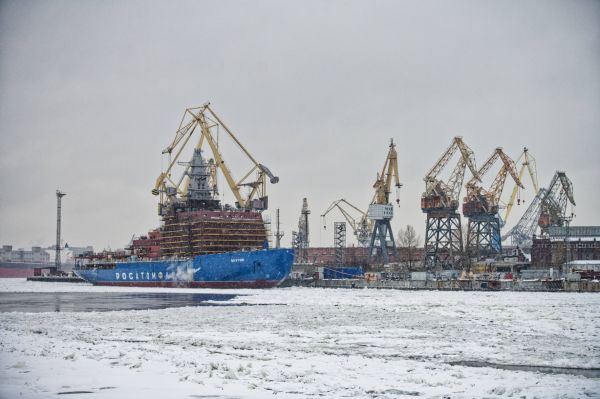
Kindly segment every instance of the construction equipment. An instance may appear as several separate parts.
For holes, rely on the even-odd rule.
[[[159,196],[159,215],[164,216],[169,208],[202,209],[218,209],[220,205],[218,200],[214,199],[214,195],[217,191],[216,186],[216,169],[220,170],[236,200],[235,207],[242,210],[262,211],[268,208],[268,198],[266,194],[267,177],[273,185],[280,180],[265,166],[259,163],[255,159],[212,110],[208,102],[200,107],[186,109],[183,116],[173,142],[161,152],[169,156],[168,168],[158,176],[152,193]],[[239,181],[235,180],[220,151],[213,131],[219,131],[223,129],[251,162],[251,168]],[[178,162],[182,165],[187,165],[185,171],[177,181],[173,180],[171,174],[173,168],[193,134],[199,127],[200,136],[194,151],[194,155],[189,163]],[[202,147],[206,140],[215,160],[205,161],[202,157]],[[241,187],[248,187],[250,192],[246,195],[242,194]],[[249,179],[254,174],[255,178]]]
[[[556,172],[556,173],[547,191],[547,194],[542,198],[541,205],[541,213],[537,223],[541,227],[542,233],[546,233],[546,229],[551,226],[558,226],[562,227],[566,219],[568,219],[567,212],[567,207],[568,203],[575,207],[575,202],[572,183],[564,172]]]
[[[531,247],[532,241],[532,236],[537,232],[539,217],[541,213],[541,198],[547,194],[547,190],[541,187],[537,194],[531,202],[525,212],[517,223],[506,233],[502,237],[503,241],[510,238],[511,244],[522,248],[527,247]]]
[[[463,215],[468,218],[467,241],[466,246],[467,253],[470,257],[478,259],[482,256],[490,256],[501,253],[501,237],[500,233],[501,223],[499,215],[499,203],[507,175],[510,174],[518,187],[524,188],[516,172],[515,163],[503,151],[499,146],[478,171],[476,176],[470,179],[466,184],[467,194],[463,203]],[[503,164],[488,190],[483,189],[479,183],[479,179],[482,179],[499,158]]]
[[[424,267],[429,268],[453,268],[463,253],[461,222],[460,216],[457,212],[459,204],[459,196],[463,181],[466,168],[468,167],[474,177],[479,180],[473,151],[463,142],[461,137],[456,136],[451,144],[424,178],[426,188],[421,200],[421,210],[427,214],[425,241],[425,254]],[[460,153],[460,157],[447,182],[437,178],[457,151]]]
[[[547,228],[551,226],[563,226],[566,217],[567,201],[574,205],[575,203],[573,192],[573,187],[565,172],[557,171],[547,188],[541,188],[519,221],[509,232],[502,236],[503,241],[510,238],[512,244],[521,247],[527,247],[531,246],[533,234],[535,236],[538,226],[542,228],[542,232]]]
[[[369,244],[370,235],[372,224],[368,217],[366,212],[363,211],[343,198],[332,202],[326,211],[322,215],[324,229],[326,229],[326,223],[325,219],[328,213],[335,209],[338,209],[351,227],[360,247],[367,247]],[[350,214],[351,210],[358,212],[359,216],[355,218]],[[345,206],[349,207],[352,209],[350,210],[345,209]]]
[[[527,169],[534,190],[533,195],[537,195],[539,188],[537,174],[536,161],[534,157],[529,154],[529,150],[525,147],[523,151],[515,163],[521,162],[521,166],[519,170],[518,177],[521,182],[523,182],[524,172]],[[518,206],[521,202],[521,198],[516,198],[520,188],[518,184],[515,184],[510,196],[509,200],[506,204],[506,209],[502,221],[506,223],[510,214],[516,199]]]
[[[152,193],[159,196],[158,212],[162,221],[160,244],[160,256],[167,258],[185,258],[198,255],[268,248],[270,236],[269,228],[270,220],[261,213],[268,207],[268,198],[266,192],[267,181],[277,183],[279,179],[271,173],[269,169],[255,160],[212,110],[208,103],[200,107],[186,109],[172,142],[162,153],[168,155],[167,169],[159,175]],[[252,166],[242,179],[236,181],[223,157],[218,140],[222,136],[221,131],[240,149],[244,157]],[[217,182],[217,171],[221,172],[235,198],[235,206],[221,204]],[[189,151],[184,152],[196,130],[199,137],[188,162],[181,161]],[[206,142],[212,153],[214,159],[205,159],[203,146]],[[176,165],[184,166],[182,175],[177,178],[172,177]]]
[[[394,255],[397,255],[396,245],[391,227],[390,222],[393,217],[393,206],[390,202],[392,179],[396,188],[396,201],[399,206],[399,190],[401,186],[399,179],[398,171],[397,154],[393,141],[391,139],[388,153],[381,172],[377,176],[376,182],[373,186],[375,193],[368,210],[368,218],[374,223],[371,236],[369,248],[369,262],[374,254],[377,259],[380,256],[384,264],[388,262],[387,236],[389,237]]]

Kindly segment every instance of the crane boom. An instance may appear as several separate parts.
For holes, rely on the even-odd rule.
[[[546,195],[542,197],[541,204],[541,212],[538,223],[543,231],[549,226],[562,226],[566,215],[567,203],[570,202],[572,206],[576,205],[573,193],[573,187],[572,183],[565,172],[557,171],[547,191]]]
[[[523,181],[525,170],[527,170],[534,189],[534,197],[539,191],[539,187],[538,183],[537,174],[536,161],[534,157],[530,155],[528,148],[524,147],[522,154],[519,157],[516,162],[517,163],[522,160],[521,166],[518,175],[520,181]],[[509,200],[506,206],[506,210],[503,218],[504,222],[506,222],[512,210],[519,188],[519,186],[515,184],[510,196]]]
[[[467,184],[467,196],[465,199],[465,204],[479,202],[484,212],[493,213],[497,213],[499,201],[507,175],[510,174],[517,186],[523,188],[523,186],[516,172],[515,164],[513,160],[505,154],[501,147],[498,146],[478,171],[477,175],[481,180],[499,158],[503,163],[503,165],[494,179],[488,190],[483,189],[477,184],[477,180],[474,176]]]
[[[369,233],[371,229],[371,221],[367,218],[367,213],[363,211],[343,198],[333,201],[326,211],[321,215],[324,223],[324,228],[326,227],[325,218],[333,209],[338,209],[349,224],[353,230],[354,235],[355,235],[360,246],[368,246],[369,237]],[[358,212],[360,216],[355,218],[344,208],[344,204]]]
[[[234,179],[229,168],[224,160],[215,140],[210,131],[205,118],[203,118],[198,115],[197,120],[201,127],[202,131],[202,137],[204,137],[210,147],[214,157],[216,165],[220,168],[240,208],[246,208],[247,206],[246,199],[242,197],[238,185]]]
[[[515,162],[510,158],[502,151],[499,155],[503,162],[503,166],[500,173],[499,172],[491,186],[489,191],[493,199],[493,203],[498,204],[501,195],[503,190],[506,177],[508,172],[511,176],[516,185],[521,188],[525,188],[522,183],[516,172]]]
[[[441,171],[447,164],[458,148],[456,144],[457,139],[461,139],[456,137],[448,148],[425,176],[424,180],[426,183],[426,192],[428,193],[432,191],[435,186],[435,182],[437,181],[437,176]]]
[[[211,108],[209,102],[200,107],[186,109],[176,132],[175,137],[169,146],[163,150],[163,154],[169,154],[169,160],[167,169],[159,175],[152,191],[153,195],[160,195],[159,204],[159,211],[161,215],[168,206],[186,200],[187,194],[187,186],[182,185],[189,173],[189,165],[176,184],[171,178],[172,169],[179,159],[194,132],[200,129],[200,136],[194,150],[196,158],[200,156],[203,145],[206,141],[215,159],[208,162],[207,167],[209,171],[210,185],[213,193],[217,193],[216,180],[216,169],[220,170],[236,200],[236,208],[261,211],[268,208],[268,201],[266,193],[267,176],[272,184],[278,183],[279,178],[272,173],[268,167],[257,162],[254,158]],[[222,128],[251,162],[251,167],[241,180],[236,181],[221,152],[212,131],[215,128]],[[240,189],[242,187],[248,187],[250,192],[244,196]],[[256,180],[247,181],[252,174],[256,174]]]
[[[453,140],[450,146],[434,166],[425,177],[426,189],[422,196],[422,208],[424,212],[436,208],[458,208],[458,199],[467,166],[472,174],[474,180],[480,180],[473,151],[466,145],[460,136],[456,136]],[[450,159],[458,150],[461,155],[459,161],[453,170],[447,182],[438,179],[438,176],[441,171],[448,163]]]
[[[477,176],[481,180],[490,169],[498,160],[502,160],[502,166],[493,181],[489,189],[485,189],[477,182],[478,178],[474,177],[467,183],[467,193],[463,205],[463,214],[469,219],[467,231],[467,251],[469,257],[478,259],[501,253],[502,248],[500,231],[502,224],[498,214],[499,208],[499,200],[508,174],[509,173],[518,186],[523,187],[516,173],[514,162],[503,151],[499,146],[478,170]]]
[[[501,238],[504,240],[511,238],[514,244],[523,246],[529,244],[537,229],[538,225],[544,229],[549,226],[561,226],[564,222],[568,201],[574,206],[575,202],[572,183],[565,172],[557,171],[549,184],[548,188],[541,188],[521,218],[513,228]]]
[[[502,236],[502,240],[506,240],[511,237],[512,244],[522,246],[526,245],[531,242],[532,237],[536,230],[538,225],[538,221],[541,213],[541,205],[542,199],[546,194],[547,192],[545,188],[540,188],[540,189],[534,198],[531,202],[523,215],[516,225],[511,228],[512,229]]]
[[[399,179],[397,158],[397,154],[393,140],[391,140],[388,153],[381,172],[377,174],[377,179],[373,186],[375,189],[375,193],[371,204],[381,204],[379,205],[389,204],[389,195],[391,192],[392,180],[394,180],[394,184],[398,189],[402,186]],[[399,205],[399,199],[397,196],[396,201]]]

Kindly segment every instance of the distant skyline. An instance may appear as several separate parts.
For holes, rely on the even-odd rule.
[[[373,183],[385,160],[390,138],[397,144],[402,189],[392,225],[394,233],[410,223],[424,240],[425,216],[419,208],[424,176],[457,134],[474,150],[478,166],[500,145],[515,160],[526,146],[537,160],[539,186],[546,187],[556,170],[564,170],[573,183],[577,208],[573,225],[600,225],[600,25],[600,1],[292,1],[173,1],[80,2],[71,0],[46,2],[0,1],[0,243],[15,247],[50,246],[55,240],[56,189],[64,190],[62,236],[69,245],[122,248],[135,236],[159,226],[156,197],[149,193],[166,162],[160,152],[172,141],[184,109],[208,103],[260,163],[266,164],[281,180],[268,188],[273,232],[276,208],[280,208],[284,245],[289,247],[292,230],[296,230],[303,196],[309,199],[312,246],[333,245],[333,222],[343,220],[339,213],[330,214],[324,231],[320,216],[335,199],[344,198],[366,210],[373,195]],[[528,177],[522,194],[525,204],[515,208],[506,228],[510,228],[521,216],[532,197]],[[237,179],[246,172],[239,153],[223,151]],[[513,183],[508,179],[503,198],[507,198]],[[225,202],[234,202],[224,184]],[[488,185],[500,165],[485,177]],[[357,241],[348,233],[348,245]]]

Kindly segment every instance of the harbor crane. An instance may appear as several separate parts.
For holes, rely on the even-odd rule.
[[[564,172],[556,172],[546,194],[541,201],[541,212],[538,223],[543,233],[546,233],[546,229],[551,226],[563,226],[565,219],[567,219],[567,207],[568,203],[575,207],[575,202],[572,183]]]
[[[468,256],[473,257],[489,256],[501,253],[501,221],[499,215],[499,204],[504,185],[509,173],[518,187],[524,188],[517,174],[514,161],[503,152],[502,148],[498,147],[477,172],[477,176],[470,179],[466,185],[467,193],[463,203],[463,215],[468,218],[468,223],[466,249]],[[482,179],[497,160],[501,160],[503,164],[493,181],[490,188],[486,190],[478,183],[478,179]]]
[[[268,208],[268,197],[266,193],[267,180],[274,185],[280,180],[265,165],[261,164],[254,158],[210,107],[210,102],[202,106],[186,109],[172,143],[161,152],[169,155],[168,168],[158,176],[152,194],[159,196],[159,215],[164,216],[168,209],[180,208],[193,209],[197,208],[210,209],[220,208],[219,201],[213,197],[217,193],[216,182],[216,169],[220,170],[236,200],[235,207],[242,210],[262,211]],[[220,130],[224,130],[237,146],[246,156],[251,164],[251,168],[241,179],[236,181],[223,156],[220,151],[215,135]],[[178,162],[183,150],[196,130],[199,130],[199,137],[191,162]],[[185,171],[178,180],[174,180],[171,174],[175,163],[186,166]],[[208,145],[214,158],[206,162],[202,156],[202,148],[205,141]],[[246,196],[242,194],[241,187],[246,187],[250,190]]]
[[[396,245],[391,227],[390,222],[393,217],[393,206],[390,202],[390,197],[393,181],[396,188],[396,202],[399,206],[400,202],[399,195],[399,190],[402,186],[399,179],[398,171],[397,154],[393,140],[390,143],[388,153],[381,172],[377,174],[376,180],[373,186],[375,193],[368,210],[368,218],[372,221],[373,225],[369,247],[369,262],[374,254],[377,257],[381,256],[383,263],[388,263],[388,258],[387,237],[389,237],[394,255],[397,255]]]
[[[323,220],[324,228],[326,228],[325,218],[329,213],[335,209],[339,210],[350,226],[351,227],[360,247],[368,247],[372,225],[371,221],[368,217],[367,213],[363,211],[343,198],[341,198],[332,202],[328,208],[321,216]],[[360,215],[356,218],[351,215],[352,210],[358,213]],[[346,207],[352,208],[349,211]]]
[[[512,244],[522,247],[526,247],[531,246],[533,234],[535,236],[538,226],[542,228],[542,233],[547,227],[554,226],[562,226],[566,218],[567,208],[568,203],[575,205],[572,183],[564,171],[557,171],[549,184],[548,188],[541,188],[521,218],[517,223],[509,232],[502,236],[503,241],[510,238]]]
[[[425,268],[453,267],[457,256],[463,256],[463,245],[460,215],[457,211],[459,204],[459,196],[467,166],[475,178],[479,179],[473,151],[465,144],[461,137],[457,136],[453,139],[451,144],[441,157],[426,175],[424,179],[426,187],[421,199],[421,210],[427,214],[425,241]],[[447,181],[441,180],[439,176],[457,150],[460,154],[460,158]]]
[[[533,195],[537,195],[539,188],[537,176],[536,160],[529,152],[528,148],[524,147],[523,151],[515,163],[521,163],[518,175],[519,180],[523,182],[524,173],[527,169],[534,190]],[[502,219],[503,223],[506,223],[510,214],[516,199],[518,205],[522,202],[517,196],[520,188],[518,184],[515,184],[508,201],[506,205],[504,216]]]

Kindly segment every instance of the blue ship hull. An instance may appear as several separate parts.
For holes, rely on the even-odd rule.
[[[132,261],[84,265],[77,265],[74,270],[76,274],[85,280],[95,285],[134,286],[153,287],[233,288],[265,288],[277,286],[287,277],[291,270],[294,257],[293,249],[266,249],[254,251],[232,252],[219,254],[201,255],[185,260]]]

